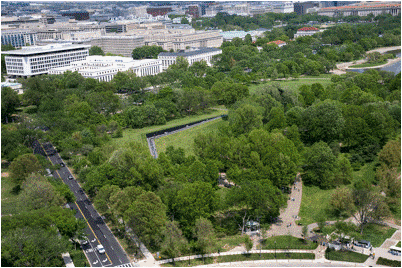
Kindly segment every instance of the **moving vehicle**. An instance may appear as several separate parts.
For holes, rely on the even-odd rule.
[[[70,180],[74,179],[72,175],[69,175],[68,178]]]

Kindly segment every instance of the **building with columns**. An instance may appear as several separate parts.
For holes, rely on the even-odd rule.
[[[360,4],[344,6],[322,8],[318,11],[318,15],[329,16],[329,17],[348,16],[352,15],[355,16],[366,16],[372,14],[375,16],[382,14],[390,14],[393,16],[400,16],[401,12],[401,2],[374,2],[370,3],[364,2],[364,4]]]
[[[294,35],[294,39],[295,39],[302,36],[311,36],[321,31],[317,28],[313,27],[304,27],[299,29],[298,30]]]
[[[188,62],[190,66],[195,62],[204,60],[210,67],[211,65],[211,61],[213,56],[215,55],[222,54],[222,50],[217,48],[194,48],[186,51],[172,52],[162,52],[158,55],[158,59],[161,60],[162,68],[162,70],[166,70],[169,66],[176,63],[177,56],[178,57],[184,57]]]
[[[19,50],[4,51],[1,53],[6,54],[5,59],[7,74],[8,75],[19,77],[28,77],[43,74],[47,74],[49,69],[59,67],[69,66],[71,62],[83,60],[89,55],[89,45],[75,44],[67,43],[65,44],[58,44],[42,46],[34,46],[24,47]]]
[[[130,71],[136,74],[136,76],[141,77],[151,75],[156,75],[162,71],[161,60],[154,59],[136,60],[127,57],[111,56],[88,56],[85,60],[74,62],[67,66],[59,68],[50,69],[48,74],[61,74],[67,71],[75,72],[76,71],[84,77],[87,78],[91,78],[107,82],[111,81],[118,72]]]

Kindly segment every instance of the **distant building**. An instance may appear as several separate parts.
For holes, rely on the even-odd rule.
[[[170,7],[148,7],[146,10],[147,13],[153,16],[163,16],[172,11],[172,8]]]
[[[136,74],[136,76],[141,77],[151,75],[156,75],[162,71],[161,60],[154,59],[134,60],[132,58],[115,56],[88,56],[85,60],[73,62],[68,66],[58,68],[50,69],[48,74],[61,74],[67,71],[77,72],[86,78],[91,78],[107,82],[111,81],[118,72],[130,71]]]
[[[294,12],[298,14],[298,15],[302,15],[307,13],[307,9],[310,9],[315,7],[319,7],[319,2],[317,1],[311,1],[307,2],[302,2],[294,3]]]
[[[291,2],[282,2],[279,4],[274,5],[274,7],[273,12],[278,13],[290,13],[294,12],[294,4]]]
[[[281,47],[287,45],[287,43],[281,40],[276,40],[274,41],[269,42],[266,44],[275,44],[279,47]]]
[[[1,53],[6,54],[5,59],[7,74],[8,75],[20,77],[28,77],[43,74],[47,74],[49,69],[59,67],[69,66],[71,62],[83,60],[89,55],[89,45],[74,45],[70,43],[68,44],[62,44],[42,46],[36,46],[24,47],[20,50],[4,51]]]
[[[2,30],[1,33],[1,45],[12,45],[12,46],[17,48],[22,47],[28,45],[35,45],[37,40],[37,33],[33,31],[29,30]]]
[[[89,20],[89,12],[87,11],[82,11],[79,10],[75,11],[65,11],[61,12],[62,17],[63,16],[66,16],[73,19],[78,20],[76,21],[83,20]]]
[[[217,48],[200,48],[198,49],[191,49],[186,51],[172,52],[161,52],[158,56],[158,60],[159,58],[162,62],[162,70],[166,70],[169,66],[176,63],[177,56],[178,57],[182,57],[186,58],[189,63],[189,65],[191,65],[195,62],[204,60],[205,61],[206,61],[208,65],[211,65],[211,61],[213,56],[215,55],[222,54],[222,50]]]
[[[200,16],[200,11],[198,6],[196,5],[192,6],[190,6],[189,5],[188,10],[187,14],[191,15],[192,17],[197,18]]]
[[[364,4],[357,4],[348,6],[330,7],[322,8],[318,11],[318,15],[333,17],[348,16],[352,15],[355,16],[366,16],[372,14],[375,16],[382,14],[390,14],[393,16],[401,16],[401,4],[394,2],[383,3],[379,2],[374,2],[370,3],[364,2]]]
[[[310,36],[315,34],[316,33],[320,32],[321,31],[317,28],[313,27],[305,27],[298,29],[298,30],[294,36],[295,39],[302,36]]]
[[[117,35],[115,36],[112,35],[108,36],[102,36],[94,38],[90,41],[91,46],[97,46],[101,48],[105,53],[110,53],[118,55],[126,56],[127,57],[131,57],[132,52],[135,48],[140,47],[145,45],[144,38],[143,36],[123,36]]]

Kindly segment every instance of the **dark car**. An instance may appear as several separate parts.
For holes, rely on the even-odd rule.
[[[68,178],[70,180],[74,179],[72,175],[69,175]]]
[[[63,162],[61,162],[60,165],[61,167],[65,167],[65,163]]]

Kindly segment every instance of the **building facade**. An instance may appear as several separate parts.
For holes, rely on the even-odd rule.
[[[318,11],[318,15],[333,17],[348,16],[352,15],[355,16],[366,16],[370,14],[377,16],[383,14],[390,14],[393,16],[400,16],[401,12],[401,3],[383,3],[379,4],[377,1],[373,3],[367,3],[359,5],[347,6],[330,7],[322,8]]]
[[[202,48],[194,49],[193,47],[193,49],[185,51],[181,51],[173,53],[174,52],[163,52],[158,55],[158,59],[161,60],[162,68],[162,70],[166,70],[169,66],[176,63],[176,61],[177,57],[184,57],[188,62],[190,66],[195,62],[201,61],[204,60],[210,67],[211,65],[212,56],[222,54],[222,50],[217,48]]]
[[[294,36],[294,40],[295,39],[302,36],[311,36],[321,31],[317,28],[313,27],[304,27],[299,29],[298,30]]]
[[[7,74],[8,75],[19,77],[28,77],[43,74],[47,74],[49,69],[59,67],[69,66],[71,62],[83,60],[89,55],[89,45],[56,44],[57,45],[37,46],[25,47],[20,50],[4,51],[3,54],[6,54],[5,59]]]
[[[131,59],[131,58],[115,56],[88,56],[85,60],[73,62],[68,66],[58,68],[50,69],[48,74],[62,74],[67,71],[77,72],[86,78],[91,78],[107,82],[111,81],[118,72],[130,71],[136,74],[136,76],[141,77],[151,75],[156,75],[162,71],[161,60],[154,59],[136,60]]]
[[[105,53],[110,53],[127,57],[131,57],[132,52],[135,48],[140,47],[145,45],[144,38],[143,36],[129,36],[112,35],[108,36],[102,36],[94,38],[90,41],[91,46],[97,46],[101,48]]]
[[[1,45],[12,45],[12,46],[17,48],[22,47],[28,45],[36,45],[37,37],[37,33],[32,31],[22,30],[11,30],[7,31],[3,30],[1,32]]]

